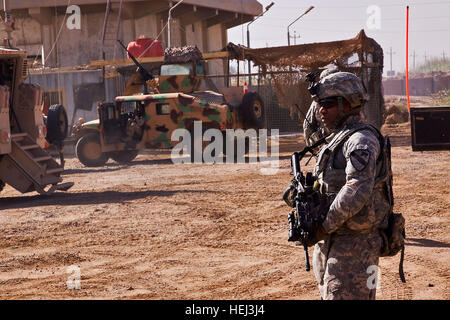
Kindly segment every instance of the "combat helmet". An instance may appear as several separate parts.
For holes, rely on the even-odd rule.
[[[329,64],[320,74],[319,79],[322,79],[331,74],[335,73],[340,72],[340,71],[336,65],[332,64]]]
[[[364,85],[360,78],[354,74],[349,72],[334,72],[322,78],[309,89],[313,100],[318,102],[330,98],[338,98],[339,115],[336,123],[340,122],[349,115],[359,113],[360,109],[368,100],[368,95]],[[343,112],[342,98],[348,101],[351,107],[350,111],[346,113]]]

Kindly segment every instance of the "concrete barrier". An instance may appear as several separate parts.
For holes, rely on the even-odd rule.
[[[413,78],[409,78],[410,96],[428,96],[443,90],[450,90],[450,74],[438,74],[423,77]],[[385,95],[406,95],[406,78],[396,78],[394,79],[384,79],[382,82],[383,87],[383,91]]]

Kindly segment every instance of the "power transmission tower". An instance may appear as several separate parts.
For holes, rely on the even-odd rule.
[[[392,51],[392,47],[390,47],[389,56],[390,54],[390,73],[393,74],[392,63],[392,55],[396,53]]]
[[[294,36],[291,36],[289,37],[294,39],[294,45],[296,45],[296,41],[297,37],[299,39],[301,36],[300,35],[296,36],[296,32],[294,29]]]
[[[412,56],[411,54],[410,57],[413,57],[413,70],[415,70],[416,66],[415,60],[418,55],[416,53],[414,49]]]

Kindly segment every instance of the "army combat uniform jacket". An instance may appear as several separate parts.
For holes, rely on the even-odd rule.
[[[377,270],[382,240],[378,230],[387,226],[387,218],[386,214],[389,204],[386,200],[381,185],[376,185],[376,177],[380,169],[377,160],[380,154],[380,144],[375,131],[358,116],[350,116],[338,131],[327,138],[328,144],[321,149],[315,169],[315,174],[318,178],[322,195],[328,197],[331,204],[326,218],[322,225],[330,236],[315,245],[313,260],[314,273],[319,284],[319,289],[322,299],[374,299],[377,283],[372,274]]]
[[[320,116],[319,111],[320,108],[317,102],[313,101],[306,115],[303,125],[303,129],[305,140],[307,146],[311,146],[322,138],[326,136],[330,133],[328,128],[324,127],[320,120]]]

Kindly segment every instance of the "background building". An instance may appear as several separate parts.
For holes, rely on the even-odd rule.
[[[43,65],[46,67],[31,72],[29,82],[41,84],[46,91],[45,98],[49,104],[61,103],[67,108],[70,125],[76,117],[83,116],[88,120],[96,117],[96,103],[101,100],[112,100],[120,91],[116,81],[104,81],[102,70],[86,70],[77,66],[87,65],[93,60],[125,58],[124,50],[117,46],[116,39],[122,40],[125,44],[142,36],[159,39],[165,49],[168,41],[168,33],[167,22],[169,9],[178,3],[166,0],[5,0],[6,9],[15,19],[15,29],[12,33],[12,45],[24,49],[28,52],[30,67]],[[228,44],[227,29],[251,21],[253,17],[262,13],[262,6],[257,0],[185,0],[172,11],[171,30],[171,46],[196,45],[203,52],[218,51]],[[211,61],[208,66],[209,73],[223,74],[225,67],[223,61]]]

